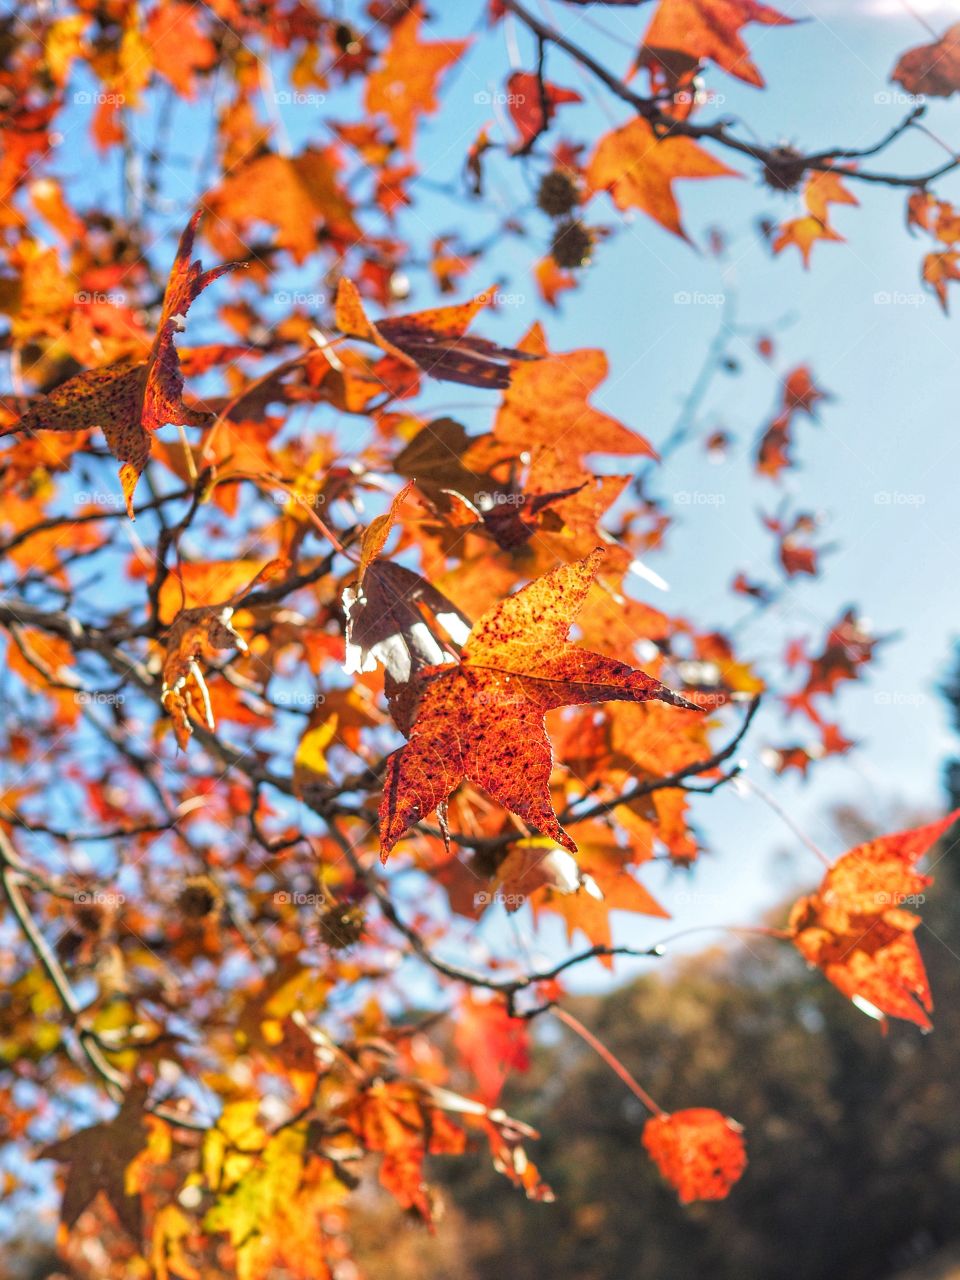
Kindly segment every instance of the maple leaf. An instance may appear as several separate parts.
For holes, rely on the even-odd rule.
[[[394,25],[391,41],[380,66],[369,75],[366,85],[365,105],[368,112],[385,114],[395,129],[399,144],[406,151],[411,150],[418,114],[433,114],[437,108],[436,90],[438,81],[443,72],[461,57],[471,43],[467,40],[422,42],[417,38],[423,17],[418,8],[412,8]]]
[[[723,1200],[745,1171],[747,1160],[741,1125],[717,1111],[707,1108],[689,1108],[670,1114],[661,1114],[650,1118],[645,1124],[642,1139],[643,1145],[662,1175],[677,1191],[681,1203],[686,1204],[699,1200]]]
[[[207,34],[202,31],[194,5],[180,1],[158,5],[147,17],[144,28],[144,37],[148,55],[154,66],[170,83],[179,94],[190,101],[195,97],[195,73],[211,67],[216,60],[216,48]]]
[[[925,256],[922,271],[923,282],[930,286],[935,293],[945,314],[948,312],[948,286],[950,282],[960,280],[960,251],[950,251],[929,253]]]
[[[582,465],[583,455],[594,454],[657,456],[648,440],[589,403],[590,394],[605,380],[610,366],[603,350],[587,348],[564,353],[548,352],[542,327],[536,323],[520,344],[524,351],[539,358],[539,362],[518,366],[506,391],[493,429],[496,441],[510,446],[519,453],[533,453],[535,462],[547,463],[550,492],[581,484],[590,477]]]
[[[892,80],[900,83],[909,94],[948,97],[960,89],[960,22],[949,27],[939,40],[907,50],[899,59],[891,75]]]
[[[553,752],[543,724],[546,711],[560,706],[616,700],[637,701],[657,699],[691,710],[697,709],[643,671],[567,643],[567,633],[600,567],[604,552],[600,548],[584,559],[555,569],[487,612],[473,627],[457,665],[440,666],[423,672],[420,702],[407,745],[392,754],[387,763],[380,814],[382,857],[386,856],[407,830],[442,804],[465,777],[480,785],[496,800],[539,831],[575,853],[576,844],[562,828],[553,809],[549,789]]]
[[[493,1105],[499,1097],[507,1077],[513,1070],[524,1072],[530,1068],[530,1047],[529,1025],[525,1020],[511,1016],[502,1000],[480,1001],[470,992],[460,1005],[454,1030],[454,1044],[465,1065],[476,1079],[480,1098],[486,1105]]]
[[[197,210],[182,233],[164,295],[159,326],[147,360],[136,364],[125,362],[81,373],[59,385],[52,393],[34,402],[19,420],[15,430],[45,430],[74,431],[99,425],[114,456],[122,463],[119,474],[129,516],[133,519],[133,493],[150,456],[150,433],[167,423],[200,427],[209,424],[213,415],[188,408],[182,398],[184,383],[173,335],[183,330],[185,317],[194,299],[222,274],[247,264],[233,262],[203,272],[200,261],[189,261],[202,210]]]
[[[805,268],[809,268],[811,249],[818,240],[845,242],[843,238],[828,223],[829,205],[834,204],[859,205],[857,198],[843,186],[841,176],[835,172],[817,171],[810,175],[804,187],[804,198],[808,211],[806,215],[789,221],[781,226],[779,234],[773,242],[772,249],[776,255],[790,245],[799,249]]]
[[[960,817],[959,809],[940,821],[863,843],[848,851],[830,867],[817,891],[800,899],[792,908],[789,924],[795,946],[809,963],[820,967],[828,979],[846,996],[885,1022],[887,1017],[898,1017],[930,1030],[932,1002],[926,971],[913,933],[922,920],[904,907],[921,902],[932,879],[916,870],[915,864]]]
[[[593,191],[608,190],[618,209],[640,208],[670,232],[687,240],[671,184],[678,179],[741,176],[712,156],[690,138],[672,136],[658,137],[650,123],[640,116],[602,138],[587,167],[586,179]]]
[[[521,135],[520,150],[525,150],[541,135],[551,122],[559,105],[569,103],[580,103],[583,99],[578,92],[545,81],[541,84],[536,73],[516,71],[507,80],[507,103],[509,112]]]
[[[769,25],[792,25],[795,20],[756,0],[662,0],[644,37],[639,60],[644,63],[663,63],[674,76],[678,66],[677,53],[683,55],[691,71],[701,61],[709,59],[732,75],[761,89],[765,82],[751,59],[749,49],[740,34],[741,28],[750,23]]]
[[[142,1109],[148,1092],[145,1085],[137,1084],[130,1089],[114,1119],[79,1131],[67,1138],[48,1145],[40,1152],[41,1158],[52,1159],[69,1165],[61,1212],[62,1221],[71,1228],[82,1213],[102,1191],[125,1231],[139,1244],[142,1236],[142,1211],[139,1196],[127,1193],[127,1168],[145,1148],[148,1136]]]
[[[368,1150],[382,1153],[380,1181],[404,1208],[413,1208],[426,1222],[432,1219],[432,1204],[421,1172],[426,1154],[461,1154],[466,1146],[466,1134],[446,1116],[415,1083],[377,1081],[343,1108],[344,1119],[361,1139]]]
[[[476,314],[491,302],[492,295],[489,291],[464,304],[426,310],[418,313],[371,322],[365,314],[359,292],[353,282],[344,277],[339,282],[336,303],[336,324],[344,334],[372,342],[404,364],[421,369],[434,378],[481,387],[506,388],[511,381],[511,362],[537,360],[537,353],[500,346],[489,340],[467,336],[466,331]]]
[[[255,224],[263,223],[276,228],[277,243],[288,250],[295,262],[301,263],[318,248],[318,236],[323,232],[337,242],[351,243],[361,235],[352,206],[338,179],[338,162],[335,149],[308,147],[298,155],[286,156],[273,153],[258,155],[235,169],[207,198],[206,203],[214,220],[207,231],[207,238],[223,253],[232,254],[243,250],[242,236]]]

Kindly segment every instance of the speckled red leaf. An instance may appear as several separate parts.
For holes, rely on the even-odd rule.
[[[710,1108],[690,1108],[670,1114],[655,1115],[644,1125],[643,1145],[663,1176],[677,1191],[680,1201],[685,1204],[698,1200],[723,1200],[745,1171],[747,1159],[741,1126],[735,1121]]]
[[[204,272],[199,261],[191,262],[190,257],[201,211],[196,212],[183,232],[165,292],[158,331],[147,360],[134,365],[127,362],[84,372],[59,385],[51,394],[36,401],[20,419],[15,429],[72,431],[98,426],[103,430],[112,453],[121,462],[120,477],[128,512],[133,519],[132,500],[135,486],[150,456],[150,432],[166,424],[204,426],[211,415],[190,410],[182,401],[183,380],[173,336],[183,330],[186,313],[197,296],[220,275],[244,264],[232,262]]]
[[[381,849],[384,859],[407,829],[441,806],[464,778],[474,782],[536,830],[575,852],[577,846],[560,825],[552,806],[548,785],[554,757],[544,724],[545,712],[561,706],[617,700],[641,702],[654,698],[693,710],[690,704],[650,676],[623,663],[567,643],[568,629],[583,603],[604,554],[600,548],[584,559],[555,569],[488,611],[474,626],[457,665],[441,665],[422,672],[420,705],[406,745],[388,759],[380,814]]]
[[[875,1016],[903,1018],[929,1030],[932,999],[924,966],[914,935],[921,918],[904,908],[921,903],[931,878],[916,871],[916,863],[960,816],[960,809],[940,821],[861,844],[847,852],[828,870],[817,892],[799,899],[789,917],[795,946],[810,963],[818,966],[839,990]]]

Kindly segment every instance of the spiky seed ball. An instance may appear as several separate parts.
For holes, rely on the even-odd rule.
[[[186,881],[177,896],[176,903],[179,910],[184,917],[191,920],[202,920],[220,907],[221,897],[219,890],[212,880],[205,876],[194,876]]]
[[[579,204],[579,192],[575,183],[568,174],[559,169],[554,169],[543,176],[537,194],[537,204],[540,209],[551,217],[563,217]]]
[[[780,146],[773,149],[764,165],[762,172],[763,181],[771,189],[784,192],[791,192],[797,190],[803,179],[806,169],[803,154],[791,146]]]
[[[365,914],[361,907],[335,902],[330,902],[318,910],[318,923],[321,940],[328,946],[336,950],[345,949],[359,941],[365,926]]]
[[[570,219],[558,224],[551,245],[551,253],[558,267],[569,269],[578,268],[589,264],[593,246],[593,234],[579,219]]]

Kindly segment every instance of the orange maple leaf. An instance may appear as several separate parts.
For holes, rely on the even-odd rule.
[[[159,326],[147,360],[137,363],[123,362],[79,374],[58,386],[52,393],[35,401],[19,420],[14,430],[45,430],[74,431],[99,425],[113,454],[122,463],[119,474],[129,516],[133,518],[132,494],[150,456],[150,433],[165,424],[206,426],[213,415],[188,408],[182,398],[184,383],[173,335],[182,331],[189,306],[209,284],[228,271],[246,264],[233,262],[203,272],[200,261],[189,261],[201,213],[198,209],[182,233],[163,300]]]
[[[174,2],[160,5],[151,12],[144,23],[144,39],[148,55],[154,66],[170,83],[179,95],[189,100],[194,99],[196,73],[211,67],[217,59],[216,46],[201,28],[197,6],[178,0]]]
[[[686,1204],[698,1200],[723,1200],[745,1171],[747,1160],[741,1125],[711,1108],[690,1108],[670,1114],[661,1114],[650,1118],[644,1128],[642,1140],[644,1147],[665,1179],[676,1189],[681,1203]]]
[[[599,349],[581,349],[563,353],[550,353],[541,327],[537,323],[520,343],[521,350],[539,361],[516,367],[496,419],[494,433],[496,441],[533,456],[539,474],[556,489],[566,485],[574,486],[592,478],[581,463],[584,455],[596,454],[657,456],[647,438],[589,404],[589,396],[606,378],[609,366],[605,353]]]
[[[417,39],[423,14],[414,7],[394,26],[391,42],[380,66],[368,76],[364,105],[371,114],[384,113],[395,129],[399,144],[407,151],[411,149],[418,115],[435,113],[438,106],[435,89],[444,70],[459,59],[470,45],[468,40],[422,42]]]
[[[650,676],[623,663],[568,644],[567,633],[588,592],[604,555],[600,548],[584,559],[559,567],[489,610],[473,627],[458,664],[434,666],[421,672],[422,693],[408,743],[388,758],[380,814],[381,850],[384,858],[410,827],[442,805],[464,778],[478,783],[495,799],[543,834],[575,853],[577,845],[562,828],[552,807],[549,784],[554,755],[544,727],[544,713],[556,707],[613,700],[640,701],[658,699],[689,710],[697,709]]]
[[[841,176],[835,172],[815,171],[808,179],[804,188],[804,200],[808,210],[807,214],[783,224],[772,246],[775,255],[791,244],[799,249],[805,267],[809,268],[810,256],[813,245],[819,240],[845,242],[843,238],[828,223],[829,205],[835,203],[858,206],[857,198],[844,187]]]
[[[903,1018],[929,1030],[932,999],[924,966],[914,935],[921,918],[904,908],[921,901],[931,878],[916,871],[915,864],[960,816],[960,809],[937,822],[867,842],[848,851],[827,872],[818,891],[799,900],[792,909],[789,924],[795,946],[810,963],[818,966],[843,994],[885,1021],[887,1016]]]
[[[678,67],[677,53],[689,60],[691,70],[701,61],[709,59],[732,75],[759,88],[766,83],[751,59],[749,50],[740,34],[741,28],[750,23],[769,25],[791,25],[795,20],[756,0],[662,0],[645,35],[640,57],[641,62],[648,64],[653,60],[662,62],[674,76]]]
[[[947,291],[949,283],[960,279],[960,252],[952,250],[950,251],[929,253],[925,256],[922,271],[922,280],[933,289],[944,312],[948,312],[948,300]]]
[[[640,208],[668,230],[684,239],[688,238],[683,228],[672,184],[677,179],[740,176],[689,138],[672,136],[658,137],[650,123],[641,116],[602,137],[587,167],[586,179],[594,191],[607,190],[619,209]]]

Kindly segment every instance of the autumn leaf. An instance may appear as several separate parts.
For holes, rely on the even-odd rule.
[[[953,250],[927,254],[924,259],[922,271],[922,279],[935,293],[945,314],[948,312],[948,286],[951,282],[960,280],[960,251]]]
[[[293,157],[271,153],[260,154],[237,166],[224,181],[209,194],[206,202],[212,218],[205,234],[220,252],[227,254],[244,252],[245,239],[252,227],[262,222],[276,229],[276,242],[289,251],[296,264],[303,263],[317,248],[320,235],[327,235],[337,242],[352,243],[360,233],[350,201],[339,180],[339,163],[335,149],[308,147]]]
[[[69,1165],[61,1212],[62,1221],[71,1228],[102,1191],[125,1231],[139,1244],[142,1236],[142,1210],[139,1196],[128,1193],[127,1169],[145,1147],[148,1137],[143,1112],[147,1091],[146,1086],[136,1085],[130,1089],[114,1119],[79,1131],[68,1138],[47,1145],[40,1153],[42,1158],[55,1160]]]
[[[506,388],[511,380],[511,362],[537,360],[536,353],[504,347],[487,340],[466,335],[466,331],[476,314],[492,302],[491,292],[479,295],[469,303],[427,310],[405,316],[389,318],[373,323],[366,316],[358,290],[351,280],[343,278],[339,282],[336,304],[337,327],[345,334],[372,342],[407,365],[421,369],[434,378],[481,387]]]
[[[543,482],[555,493],[561,486],[574,487],[592,478],[582,463],[585,455],[656,456],[652,444],[643,436],[593,406],[588,399],[607,377],[609,366],[604,351],[590,348],[555,354],[548,350],[542,328],[536,324],[521,342],[522,350],[538,358],[538,362],[518,366],[504,395],[493,429],[496,441],[520,452],[529,452]]]
[[[245,264],[232,262],[203,272],[199,261],[189,261],[201,213],[198,209],[182,234],[164,296],[159,326],[147,361],[137,364],[123,363],[78,374],[32,405],[20,418],[16,430],[45,430],[74,431],[99,425],[113,454],[121,462],[120,477],[128,513],[133,518],[133,493],[150,456],[150,433],[167,423],[189,426],[205,426],[211,421],[211,415],[188,408],[183,401],[183,378],[174,341],[175,334],[183,331],[185,318],[192,302],[219,276]]]
[[[805,268],[809,267],[812,247],[819,240],[845,242],[843,238],[828,223],[829,206],[833,204],[858,205],[860,201],[844,186],[840,174],[824,171],[814,171],[807,180],[804,189],[804,200],[808,210],[808,214],[784,223],[772,244],[773,253],[777,254],[790,245],[799,249]]]
[[[723,1200],[746,1169],[747,1159],[741,1126],[735,1121],[710,1108],[690,1108],[673,1113],[653,1116],[644,1125],[642,1144],[664,1178],[677,1191],[681,1204],[687,1204],[699,1200]]]
[[[647,63],[653,60],[665,63],[674,74],[678,65],[677,54],[682,54],[689,62],[691,70],[704,60],[711,60],[730,74],[761,89],[765,82],[751,58],[749,50],[740,33],[744,26],[754,23],[770,26],[792,24],[795,20],[756,0],[661,0],[643,40],[640,61]]]
[[[391,41],[380,66],[369,75],[366,85],[365,103],[368,113],[385,115],[393,126],[400,146],[411,151],[418,115],[434,113],[437,109],[436,89],[442,73],[463,55],[471,42],[465,40],[422,42],[418,37],[423,14],[417,8],[411,8],[393,28]]]
[[[922,901],[932,878],[916,871],[916,863],[960,817],[960,809],[938,822],[866,842],[845,853],[827,872],[817,892],[800,899],[791,912],[789,925],[795,946],[809,963],[817,966],[843,994],[880,1020],[896,1016],[930,1030],[932,999],[924,967],[914,934],[922,920],[905,908]]]
[[[380,1182],[404,1207],[413,1209],[427,1222],[433,1215],[429,1191],[423,1179],[423,1161],[428,1154],[461,1154],[466,1144],[466,1134],[437,1107],[431,1105],[428,1096],[415,1085],[401,1081],[387,1082],[378,1081],[343,1108],[344,1119],[370,1150],[381,1153]]]
[[[520,134],[520,150],[526,149],[549,126],[560,104],[583,102],[578,92],[554,84],[544,80],[542,84],[535,73],[516,71],[507,80],[507,102],[509,113]]]
[[[154,66],[185,99],[194,99],[197,73],[211,67],[216,60],[216,48],[209,36],[202,30],[197,9],[191,4],[174,0],[174,3],[162,3],[152,10],[145,22],[144,37],[148,55]]]
[[[890,76],[892,80],[901,84],[906,92],[914,95],[948,97],[960,89],[960,23],[954,23],[939,40],[910,49],[901,56]]]
[[[677,136],[658,137],[649,121],[639,116],[602,138],[587,167],[586,178],[593,191],[607,190],[619,209],[639,208],[675,235],[688,240],[672,188],[674,180],[740,175],[707,152],[691,139]]]
[[[502,1000],[479,1001],[471,992],[460,1005],[454,1030],[454,1044],[464,1064],[476,1079],[480,1098],[487,1106],[492,1106],[500,1096],[506,1079],[512,1071],[526,1072],[530,1067],[529,1024],[524,1020],[511,1016]]]
[[[620,662],[568,644],[567,633],[600,566],[604,553],[599,549],[585,559],[557,569],[496,606],[475,624],[457,665],[442,666],[422,673],[422,695],[407,745],[389,757],[380,812],[381,851],[384,858],[407,830],[442,805],[465,777],[479,784],[494,798],[540,832],[575,853],[576,846],[555,815],[548,790],[553,754],[543,725],[546,711],[561,706],[614,700],[643,701],[654,698],[688,709],[696,709],[655,679]]]

